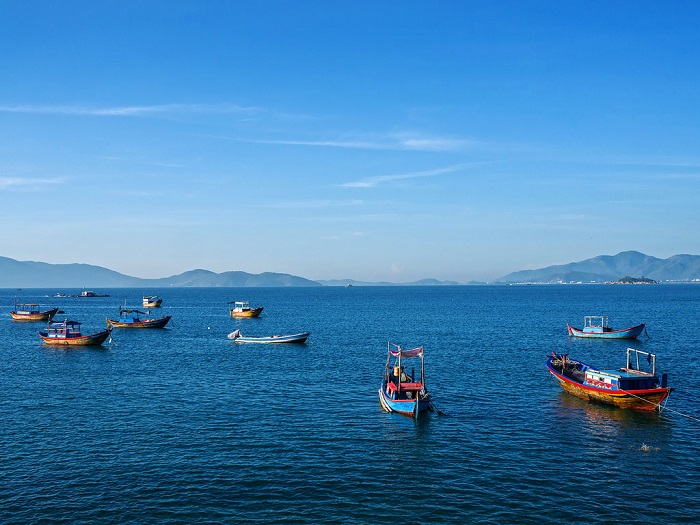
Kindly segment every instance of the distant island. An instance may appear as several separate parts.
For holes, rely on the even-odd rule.
[[[612,282],[605,283],[608,284],[659,284],[659,282],[655,280],[644,277],[639,278],[629,277],[631,276],[626,276],[616,281]]]
[[[139,288],[192,287],[310,287],[333,286],[339,287],[362,286],[445,286],[478,285],[549,284],[599,284],[615,282],[619,284],[700,283],[700,256],[683,254],[661,259],[634,251],[625,251],[614,256],[602,255],[587,260],[533,270],[524,270],[512,273],[490,282],[471,282],[463,283],[426,278],[412,282],[372,282],[349,279],[321,280],[317,281],[284,273],[266,272],[255,274],[239,271],[230,271],[218,273],[202,269],[191,270],[177,275],[156,279],[145,279],[129,276],[98,266],[78,263],[68,264],[54,264],[30,261],[22,261],[0,256],[0,288],[64,288],[83,289],[135,287]]]

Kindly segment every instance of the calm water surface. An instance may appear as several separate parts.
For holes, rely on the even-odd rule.
[[[700,285],[648,286],[396,287],[227,289],[99,290],[110,298],[52,298],[57,290],[0,290],[0,524],[109,523],[207,524],[212,523],[622,523],[700,523]],[[630,412],[588,403],[564,394],[548,374],[544,362],[552,350],[604,367],[622,367],[627,345],[654,352],[674,391],[661,415]],[[157,293],[164,298],[162,313],[174,316],[165,330],[114,330],[114,343],[98,348],[64,350],[43,346],[36,332],[42,324],[13,322],[9,315],[15,300],[60,306],[69,318],[82,321],[84,331],[100,330],[125,302],[137,306],[143,293]],[[425,345],[427,384],[444,416],[431,414],[419,421],[380,411],[377,395],[388,340],[408,346]],[[620,328],[647,321],[648,335],[635,342],[568,339],[565,322],[580,326],[584,315],[609,315],[611,326]],[[311,331],[307,345],[238,345],[225,339],[237,327],[246,335],[267,335]],[[229,319],[226,302],[243,299],[266,308],[259,319]]]

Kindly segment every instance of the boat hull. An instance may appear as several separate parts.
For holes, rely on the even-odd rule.
[[[162,299],[159,299],[159,300],[151,302],[143,302],[143,306],[149,308],[154,308],[161,307],[162,301]]]
[[[235,311],[231,310],[229,315],[233,318],[247,318],[258,317],[263,310],[263,307],[259,307],[253,309],[241,311]]]
[[[612,390],[580,384],[563,375],[552,366],[550,358],[547,363],[548,370],[557,380],[563,390],[573,396],[596,403],[611,405],[621,408],[645,411],[655,411],[663,401],[667,398],[671,391],[671,387],[666,387],[642,390]]]
[[[637,339],[645,329],[645,323],[621,330],[599,331],[587,331],[579,329],[567,324],[567,328],[569,336],[583,338],[621,339]]]
[[[258,337],[247,337],[245,336],[231,337],[231,333],[228,338],[237,343],[270,344],[278,344],[287,343],[300,344],[305,343],[311,333],[301,333],[297,334],[282,336]]]
[[[164,328],[171,318],[171,316],[166,316],[162,318],[157,319],[138,321],[125,322],[117,320],[113,320],[107,319],[107,323],[114,328]]]
[[[12,311],[10,313],[13,320],[22,321],[46,321],[50,320],[55,316],[58,311],[58,307],[47,311],[41,312],[24,313]]]
[[[45,336],[46,332],[38,332],[41,338],[45,344],[55,346],[95,346],[102,345],[108,338],[111,332],[111,327],[109,329],[89,335],[83,335],[75,337],[68,337],[64,338],[60,337],[51,337]]]
[[[404,399],[400,400],[392,399],[386,392],[386,387],[387,383],[384,380],[378,392],[380,405],[384,411],[397,413],[403,415],[414,417],[416,416],[416,402],[417,404],[418,413],[420,413],[432,410],[431,404],[431,400],[429,395],[415,399]]]

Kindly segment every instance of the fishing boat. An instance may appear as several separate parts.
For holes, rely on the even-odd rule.
[[[93,291],[89,290],[83,290],[80,295],[79,295],[75,297],[87,298],[108,297],[109,297],[109,294],[97,294]]]
[[[48,310],[41,310],[40,306],[36,304],[15,304],[15,309],[10,312],[12,319],[22,321],[46,321],[50,320],[55,316],[59,309],[57,308],[52,308]]]
[[[310,335],[310,332],[306,332],[290,335],[278,335],[258,337],[248,336],[241,334],[240,330],[236,330],[228,335],[228,338],[238,343],[276,344],[283,343],[305,343]]]
[[[394,412],[416,418],[422,412],[433,410],[430,394],[427,391],[425,383],[424,362],[424,351],[423,346],[408,350],[404,350],[398,345],[389,342],[385,369],[380,388],[378,392],[380,405],[386,412]],[[420,377],[416,376],[414,366],[409,374],[405,365],[408,359],[420,358]]]
[[[646,322],[641,324],[627,328],[618,330],[614,330],[608,326],[608,316],[585,316],[583,328],[579,329],[572,326],[567,323],[567,328],[569,336],[585,338],[627,339],[636,339],[645,329]]]
[[[651,411],[661,407],[661,403],[666,399],[672,390],[668,385],[667,374],[662,374],[660,380],[656,373],[656,355],[631,348],[627,348],[626,367],[618,369],[596,369],[582,362],[568,358],[568,354],[556,354],[554,351],[547,361],[547,366],[550,372],[558,381],[563,390],[574,396],[594,402],[612,405],[617,407],[638,410]],[[644,360],[650,370],[642,370]],[[640,355],[645,356],[640,363]]]
[[[143,296],[142,305],[145,308],[154,308],[161,307],[162,302],[162,298],[161,298],[156,295],[151,296]]]
[[[251,308],[249,302],[241,301],[237,301],[233,302],[229,302],[229,307],[230,317],[235,318],[247,318],[258,317],[263,310],[263,307]]]
[[[118,320],[106,319],[108,326],[115,328],[163,328],[172,317],[169,315],[154,319],[150,317],[150,312],[145,312],[135,309],[120,309],[119,318]]]
[[[75,321],[65,320],[61,322],[49,322],[46,331],[39,331],[39,335],[44,342],[49,345],[83,346],[94,345],[101,345],[110,335],[112,328],[110,327],[102,331],[87,335],[81,334],[81,323]]]

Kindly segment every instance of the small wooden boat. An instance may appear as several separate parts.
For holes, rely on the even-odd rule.
[[[644,323],[631,327],[619,330],[614,330],[608,326],[608,316],[584,316],[584,325],[582,329],[575,328],[567,323],[567,328],[569,336],[585,338],[629,339],[636,339],[644,331],[646,323]]]
[[[156,295],[151,296],[143,296],[142,306],[146,308],[152,308],[161,307],[162,302],[162,298],[161,298]]]
[[[389,342],[386,365],[380,388],[378,392],[380,405],[386,412],[394,412],[416,418],[422,412],[433,410],[430,394],[427,391],[425,383],[424,362],[424,351],[422,346],[414,349],[404,350],[398,345]],[[420,377],[416,376],[414,368],[408,373],[404,364],[406,359],[420,358]]]
[[[241,318],[258,317],[263,310],[263,307],[251,308],[248,302],[242,301],[238,301],[236,302],[229,302],[230,317],[235,318]]]
[[[10,312],[12,319],[22,321],[46,321],[50,320],[55,316],[59,309],[58,308],[54,308],[42,311],[39,305],[35,304],[16,304],[14,310]]]
[[[78,346],[101,345],[110,335],[112,328],[110,327],[102,331],[87,335],[81,334],[81,323],[74,321],[65,320],[61,322],[49,322],[46,331],[39,331],[39,335],[45,344],[54,345]]]
[[[305,343],[310,334],[309,332],[287,335],[278,335],[258,337],[248,336],[243,336],[239,330],[236,330],[228,335],[228,338],[238,343],[276,344],[283,343]]]
[[[108,326],[115,328],[163,328],[171,318],[171,316],[164,316],[160,318],[154,319],[150,317],[150,312],[145,312],[134,309],[120,309],[119,320],[106,319]]]
[[[660,404],[666,399],[672,390],[667,384],[667,374],[663,374],[660,379],[656,374],[656,355],[628,347],[626,367],[618,369],[595,369],[584,363],[568,358],[568,354],[553,354],[548,358],[547,365],[550,372],[558,381],[563,390],[574,396],[594,402],[612,405],[617,407],[637,410],[650,411],[660,408]],[[651,371],[645,371],[640,368],[640,354],[646,357],[647,365],[651,367]]]

